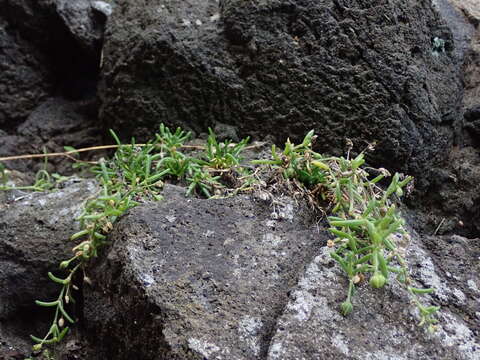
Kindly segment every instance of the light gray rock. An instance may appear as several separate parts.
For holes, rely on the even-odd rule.
[[[74,1],[68,0],[56,0],[56,8],[59,15],[70,32],[79,43],[83,47],[90,52],[95,52],[97,48],[101,45],[105,23],[103,21],[107,18],[103,18],[101,22],[100,18],[94,16],[92,9],[104,9],[100,12],[104,13],[109,7],[109,5],[104,3],[106,5],[98,4],[94,5],[90,0],[78,0]],[[94,3],[102,3],[104,2],[98,1]]]
[[[106,2],[102,1],[94,1],[90,4],[93,9],[98,11],[108,17],[112,14],[113,10],[112,5]]]
[[[325,247],[307,267],[297,286],[291,293],[290,300],[278,322],[268,353],[268,360],[324,359],[413,360],[441,359],[474,360],[480,358],[480,345],[478,315],[480,307],[478,287],[480,283],[478,259],[480,252],[478,239],[470,240],[456,236],[428,237],[422,239],[425,243],[422,248],[417,242],[411,245],[409,256],[412,273],[422,286],[436,287],[435,295],[422,297],[424,301],[441,306],[437,333],[430,334],[417,326],[418,315],[405,290],[392,279],[383,290],[373,290],[367,283],[360,287],[354,298],[354,311],[347,318],[340,315],[338,308],[345,298],[347,285],[346,277],[329,255],[329,250]],[[457,249],[457,254],[452,254],[452,249]]]
[[[442,359],[475,360],[480,356],[479,333],[479,270],[480,245],[478,239],[471,240],[457,236],[414,236],[408,251],[411,273],[418,287],[436,287],[436,293],[422,297],[425,304],[440,305],[438,331],[433,335],[418,326],[419,316],[405,289],[392,278],[385,288],[376,291],[366,284],[360,285],[354,300],[354,312],[347,317],[340,316],[339,306],[346,296],[347,280],[329,255],[330,249],[324,246],[326,237],[324,225],[311,223],[313,218],[289,198],[270,198],[270,205],[260,198],[268,199],[265,193],[224,200],[202,200],[184,198],[184,189],[166,186],[164,202],[144,205],[134,209],[122,219],[112,234],[112,245],[105,259],[99,261],[91,275],[95,281],[92,287],[86,287],[84,310],[86,325],[98,358],[126,359],[137,356],[143,359],[226,359],[311,360],[318,359],[427,360]]]
[[[0,286],[2,290],[0,297],[0,319],[10,315],[23,306],[30,306],[36,298],[47,296],[55,286],[46,286],[52,282],[46,276],[48,271],[57,270],[59,263],[71,254],[72,245],[68,240],[71,235],[78,230],[78,224],[75,219],[81,213],[83,202],[99,190],[94,180],[87,180],[73,179],[62,189],[55,191],[42,193],[38,192],[15,191],[16,196],[0,203]]]
[[[92,343],[99,358],[126,359],[265,359],[269,339],[275,328],[276,320],[287,300],[288,291],[297,282],[297,274],[326,241],[325,230],[307,221],[310,217],[289,198],[277,198],[275,208],[261,200],[246,196],[222,200],[187,199],[184,195],[185,189],[166,186],[164,201],[135,208],[119,222],[111,237],[113,245],[91,274],[94,288],[86,287],[84,312],[88,333],[94,334]]]

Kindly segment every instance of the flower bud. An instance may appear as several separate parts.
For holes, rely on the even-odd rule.
[[[428,331],[431,335],[432,334],[436,332],[437,331],[437,327],[436,326],[431,324],[430,326],[429,324]]]
[[[60,269],[64,269],[68,267],[69,265],[69,261],[62,261],[60,264]]]
[[[33,347],[33,351],[40,351],[42,349],[42,345],[40,342],[39,344],[35,344]]]
[[[295,171],[290,165],[288,168],[284,170],[284,174],[287,179],[291,179],[290,178],[294,177],[295,173]]]
[[[351,302],[347,300],[341,304],[341,311],[342,315],[346,316],[353,311],[353,306]]]
[[[64,326],[65,322],[63,318],[61,317],[58,322],[58,326],[61,328]]]
[[[375,272],[373,276],[371,277],[369,282],[372,287],[377,288],[381,288],[385,285],[386,281],[386,278],[379,272]]]

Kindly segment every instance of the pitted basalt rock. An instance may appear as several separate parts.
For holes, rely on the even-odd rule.
[[[321,224],[312,223],[310,216],[289,197],[276,198],[276,208],[251,196],[241,196],[229,199],[215,200],[189,199],[184,196],[185,189],[167,186],[164,192],[164,201],[140,206],[121,219],[111,237],[112,245],[105,256],[92,271],[93,287],[85,287],[85,324],[90,334],[96,334],[92,339],[98,358],[129,359],[133,357],[145,359],[260,359],[265,357],[270,337],[275,328],[276,319],[286,302],[289,289],[296,283],[299,272],[326,241],[326,233]]]
[[[350,138],[358,149],[362,149],[370,142],[376,142],[380,151],[372,155],[371,160],[382,166],[403,170],[418,176],[418,186],[428,183],[428,168],[445,159],[445,151],[450,148],[460,127],[462,91],[461,80],[461,64],[451,32],[441,19],[429,0],[403,3],[378,0],[366,3],[362,1],[303,0],[293,2],[288,0],[173,1],[150,0],[139,3],[126,1],[116,1],[117,8],[109,22],[105,44],[105,63],[100,93],[102,100],[101,118],[107,126],[123,130],[126,135],[146,136],[162,122],[172,125],[181,125],[200,132],[218,122],[238,127],[240,136],[249,135],[259,138],[270,134],[280,144],[288,137],[296,141],[312,128],[320,135],[319,150],[338,154],[343,152],[346,138]]]
[[[0,73],[2,74],[0,78],[0,128],[11,132],[16,126],[27,118],[31,111],[43,101],[47,97],[53,86],[53,80],[46,65],[47,59],[26,41],[14,33],[7,23],[0,17]]]

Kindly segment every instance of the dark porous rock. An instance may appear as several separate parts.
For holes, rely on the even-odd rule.
[[[57,97],[45,100],[42,104],[32,111],[28,118],[17,129],[15,135],[2,135],[0,131],[0,156],[10,156],[26,154],[41,154],[44,148],[47,152],[64,152],[64,146],[70,146],[78,148],[100,144],[102,140],[102,134],[96,116],[97,105],[94,99],[83,101],[72,101]],[[15,160],[4,164],[10,168],[22,171],[34,171],[43,166],[43,161],[23,160]],[[49,158],[49,171],[55,171],[65,174],[71,172],[71,161],[63,157]]]
[[[0,0],[0,21],[5,21],[8,26],[9,31],[14,37],[23,39],[29,45],[19,44],[25,53],[40,53],[44,58],[40,67],[31,62],[27,64],[37,70],[46,68],[53,84],[55,94],[61,93],[72,98],[82,98],[95,92],[100,63],[101,48],[105,24],[107,17],[93,8],[91,2],[87,0],[66,1],[62,0],[37,0],[33,1],[15,0]],[[7,58],[6,64],[15,63],[15,59]],[[20,92],[16,92],[11,95],[19,97],[25,96]]]
[[[50,320],[51,312],[35,305],[34,300],[49,301],[58,297],[59,286],[46,277],[49,270],[59,275],[58,268],[60,262],[71,257],[72,243],[67,239],[78,230],[78,222],[74,220],[81,212],[83,202],[99,190],[95,181],[74,179],[67,181],[64,188],[49,193],[36,193],[13,191],[11,196],[0,197],[0,289],[0,339],[0,354],[9,349],[28,349],[32,345],[29,339],[29,334],[39,334],[46,331]],[[7,194],[3,191],[0,195]]]
[[[320,135],[318,150],[334,153],[343,153],[346,138],[350,138],[358,149],[362,149],[370,142],[376,142],[379,151],[372,155],[373,162],[382,166],[406,171],[419,176],[419,183],[428,182],[427,168],[445,158],[446,151],[454,141],[454,132],[460,129],[462,96],[461,63],[452,34],[429,0],[410,2],[373,1],[289,0],[236,0],[174,1],[152,0],[137,2],[119,0],[107,26],[105,38],[103,80],[99,91],[102,99],[101,118],[107,126],[117,129],[125,136],[149,137],[160,122],[187,127],[200,132],[218,122],[237,126],[240,136],[252,135],[258,139],[271,134],[276,142],[300,139],[312,128]]]
[[[10,131],[14,129],[14,127],[27,118],[30,113],[48,94],[52,87],[52,79],[45,64],[46,60],[44,56],[12,30],[4,20],[0,17],[0,124],[0,128]]]
[[[437,0],[437,2],[446,3],[451,7],[457,8],[456,15],[451,17],[456,19],[452,28],[455,37],[462,38],[462,45],[466,43],[468,50],[464,59],[464,98],[463,100],[465,112],[465,127],[467,131],[466,135],[470,135],[474,145],[478,148],[480,144],[480,25],[480,2],[476,0]],[[465,141],[469,142],[469,137],[467,136]],[[449,7],[444,5],[445,8]]]
[[[421,296],[423,302],[441,306],[437,331],[431,334],[417,326],[418,314],[404,289],[393,279],[382,290],[374,290],[367,284],[361,285],[353,299],[354,309],[346,318],[338,312],[339,304],[345,300],[348,283],[344,274],[330,257],[325,247],[307,268],[297,287],[292,290],[286,310],[277,323],[276,332],[271,341],[267,359],[272,360],[322,359],[326,360],[341,359],[362,360],[366,359],[427,360],[441,359],[474,360],[480,358],[479,296],[478,257],[480,253],[479,239],[470,240],[456,236],[452,237],[427,237],[423,240],[425,249],[413,243],[408,253],[413,274],[421,286],[434,287],[438,290],[433,296]]]
[[[460,10],[458,12],[459,3],[464,3],[465,0],[432,0],[432,2],[450,28],[455,42],[455,47],[454,51],[460,60],[464,59],[472,49],[472,39],[475,34],[475,28],[465,17]]]
[[[475,18],[480,19],[480,2],[476,0],[433,0],[434,4],[451,29],[455,40],[457,57],[463,59],[463,71],[464,85],[463,108],[464,118],[461,138],[457,145],[445,152],[446,160],[444,164],[434,167],[427,172],[429,179],[429,185],[423,188],[420,196],[408,203],[417,209],[421,207],[422,211],[411,216],[421,220],[415,222],[415,227],[420,231],[431,234],[457,234],[473,238],[480,237],[480,227],[478,223],[478,219],[480,212],[480,184],[478,180],[480,175],[480,29]]]
[[[448,167],[441,169],[437,168],[432,169],[430,186],[426,192],[426,196],[422,199],[421,203],[412,204],[411,218],[415,228],[422,233],[455,234],[475,238],[480,236],[480,225],[479,221],[480,207],[480,150],[469,146],[462,148],[454,147],[448,155]]]
[[[469,109],[465,112],[465,126],[466,130],[470,132],[471,136],[479,143],[480,143],[480,104],[476,106]],[[479,64],[479,70],[480,68],[480,62]],[[480,103],[480,98],[478,100]]]
[[[164,190],[165,201],[138,206],[120,220],[110,238],[113,245],[89,274],[94,285],[84,287],[84,311],[85,325],[98,358],[123,359],[265,359],[270,337],[275,329],[277,317],[281,314],[286,303],[289,289],[297,283],[297,275],[325,243],[326,235],[323,225],[310,222],[311,216],[300,208],[288,197],[274,198],[273,207],[265,199],[264,194],[217,200],[185,199],[185,189],[168,186]]]
[[[12,0],[0,0],[0,5],[3,11],[0,16],[7,20],[9,23],[30,40],[41,48],[46,49],[53,49],[54,46],[59,44],[51,44],[51,40],[58,40],[67,33],[85,50],[87,54],[97,51],[103,37],[103,32],[106,19],[106,13],[99,17],[95,13],[100,4],[94,4],[89,0],[77,0],[73,1],[63,0],[38,0],[34,1]],[[96,1],[96,3],[103,3],[103,1]]]

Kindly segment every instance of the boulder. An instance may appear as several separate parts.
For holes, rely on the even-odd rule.
[[[64,146],[71,146],[77,148],[101,144],[102,140],[102,133],[98,124],[96,114],[97,105],[95,99],[91,99],[84,101],[73,101],[57,97],[47,99],[32,111],[26,120],[17,127],[17,131],[11,135],[0,132],[0,157],[27,154],[40,154],[45,150],[49,152],[64,152]],[[31,172],[43,167],[43,161],[19,160],[6,162],[5,165],[12,169]],[[48,170],[66,174],[71,173],[71,160],[65,161],[65,157],[49,158]],[[93,154],[98,155],[98,151]],[[92,155],[87,153],[87,157]]]
[[[270,135],[280,144],[288,137],[298,141],[311,128],[320,134],[319,150],[337,154],[344,152],[345,138],[350,138],[358,149],[363,149],[368,142],[376,142],[379,151],[373,155],[372,161],[384,167],[399,169],[418,175],[428,183],[428,176],[423,176],[432,165],[445,159],[445,152],[454,142],[454,132],[460,128],[462,92],[461,66],[452,34],[429,0],[402,3],[385,0],[365,1],[293,0],[237,0],[175,1],[148,0],[137,2],[119,0],[109,22],[105,40],[105,59],[100,94],[102,99],[101,118],[107,126],[117,129],[125,136],[150,137],[160,122],[187,127],[199,132],[218,122],[238,127],[240,136],[249,135],[259,138]]]
[[[8,95],[19,104],[11,101],[7,104],[1,104],[4,100],[0,97],[0,125],[2,129],[2,113],[7,105],[26,113],[40,102],[27,106],[17,102],[24,98],[30,98],[46,88],[49,95],[60,93],[73,98],[81,98],[88,94],[94,93],[100,64],[100,56],[104,28],[107,17],[104,13],[95,9],[89,0],[66,1],[62,0],[42,0],[34,1],[12,0],[0,0],[0,29],[5,27],[12,38],[7,48],[11,48],[20,53],[15,56],[10,49],[3,59],[0,51],[0,66],[15,68],[19,82],[10,81],[11,85],[7,92],[1,88],[3,81],[7,81],[9,77],[0,80],[0,96]],[[18,116],[13,118],[7,113],[4,121],[8,120],[11,127],[18,124]],[[47,72],[45,76],[38,79],[31,74]],[[0,30],[0,41],[6,43],[4,31]],[[18,71],[20,65],[24,71]],[[48,75],[48,82],[43,79]]]
[[[480,237],[480,225],[477,220],[480,213],[480,185],[478,180],[480,176],[480,151],[473,147],[469,146],[462,148],[453,148],[448,157],[449,165],[446,169],[432,169],[431,185],[426,196],[421,203],[413,204],[411,219],[415,228],[423,233],[434,234],[457,234],[472,238]]]
[[[415,221],[415,227],[425,233],[452,234],[458,234],[473,238],[480,237],[480,228],[477,223],[480,206],[478,176],[480,176],[480,76],[480,29],[476,20],[480,11],[480,2],[473,0],[434,0],[433,4],[451,29],[456,45],[455,54],[463,63],[464,95],[462,105],[462,112],[464,116],[461,134],[457,145],[445,152],[446,162],[440,166],[432,168],[429,172],[429,187],[409,203],[413,207],[421,210],[415,215],[423,221]]]
[[[478,258],[480,254],[480,240],[453,236],[420,236],[414,232],[408,252],[411,273],[418,287],[435,287],[436,293],[421,297],[424,304],[441,305],[437,332],[433,334],[418,326],[419,316],[406,291],[392,278],[385,288],[376,291],[365,283],[360,285],[354,299],[354,312],[345,318],[339,314],[339,306],[346,296],[347,278],[330,256],[324,241],[328,238],[323,222],[314,222],[315,216],[302,208],[291,198],[266,195],[263,191],[254,195],[218,200],[186,199],[182,189],[166,185],[163,202],[142,205],[132,210],[120,220],[110,237],[112,245],[89,273],[93,285],[84,287],[84,322],[96,358],[128,359],[133,357],[145,359],[223,359],[227,360],[266,359],[270,360],[323,359],[447,359],[474,360],[480,356],[478,297],[480,287]]]
[[[81,47],[85,55],[98,58],[103,36],[105,23],[112,10],[111,5],[103,1],[81,0],[72,1],[62,0],[39,0],[34,2],[19,0],[0,0],[0,5],[4,10],[0,16],[10,23],[10,25],[40,48],[52,50],[56,47],[67,45],[55,43],[55,41],[67,39],[69,34],[71,40]]]
[[[325,247],[307,267],[296,288],[292,289],[289,302],[277,323],[276,331],[270,344],[267,360],[321,359],[349,359],[353,360],[374,359],[418,360],[443,359],[474,360],[480,357],[479,295],[478,258],[480,252],[479,239],[468,239],[457,236],[437,237],[433,236],[417,237],[407,252],[412,274],[422,286],[433,287],[438,291],[432,296],[422,296],[422,301],[441,305],[437,331],[432,334],[417,326],[418,315],[404,289],[393,280],[382,290],[373,290],[367,283],[360,286],[353,300],[354,311],[345,318],[338,313],[338,306],[345,298],[348,284],[343,273],[330,257]]]
[[[477,120],[479,117],[477,114],[480,107],[480,2],[473,0],[441,0],[441,2],[446,3],[443,8],[449,6],[456,10],[455,21],[453,21],[454,35],[458,34],[464,37],[467,51],[464,61],[464,81],[465,93],[463,101],[465,112],[465,125],[468,135],[474,138],[474,143],[478,148],[478,129],[479,125]]]
[[[121,219],[111,236],[112,245],[88,275],[93,281],[92,287],[84,286],[84,324],[91,339],[97,358],[126,359],[258,359],[265,358],[269,340],[288,297],[288,291],[295,284],[304,264],[308,263],[325,243],[326,235],[322,225],[309,222],[312,218],[290,198],[275,198],[275,206],[271,208],[263,195],[256,198],[245,196],[219,200],[186,199],[185,189],[166,185],[163,202],[138,206]]]
[[[43,101],[51,90],[53,85],[51,76],[46,65],[46,58],[40,53],[30,44],[15,33],[5,21],[0,17],[0,73],[2,74],[0,78],[0,128],[6,130],[11,131],[29,115],[31,111]]]
[[[60,262],[71,257],[72,244],[67,239],[80,228],[75,218],[81,213],[83,202],[99,191],[95,180],[70,179],[60,190],[44,193],[34,193],[15,190],[9,193],[0,192],[0,289],[0,332],[2,341],[0,345],[0,359],[9,349],[13,351],[16,347],[28,352],[31,345],[28,335],[46,332],[50,320],[51,312],[35,305],[34,300],[50,301],[58,296],[59,286],[51,281],[47,276],[48,270],[57,273]]]

